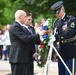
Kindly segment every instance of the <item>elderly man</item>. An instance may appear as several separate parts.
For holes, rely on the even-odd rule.
[[[76,75],[76,18],[74,16],[66,14],[65,11],[65,9],[63,5],[63,1],[59,1],[57,2],[51,6],[51,8],[54,12],[57,18],[57,19],[54,23],[54,30],[56,27],[57,31],[57,32],[55,36],[56,37],[56,41],[60,42],[59,43],[59,52],[61,56],[70,70],[72,73],[72,75]],[[58,60],[58,64],[59,74],[57,75],[70,75],[69,72],[68,72],[63,64],[59,58]]]
[[[41,33],[37,34],[33,34],[32,36],[28,29],[28,28],[27,26],[25,30],[24,27],[24,25],[23,25],[25,22],[27,18],[27,15],[25,11],[21,10],[17,10],[15,14],[15,20],[11,27],[9,31],[10,35],[11,45],[9,57],[9,61],[11,65],[11,67],[12,75],[31,75],[30,72],[30,66],[29,66],[31,59],[33,56],[35,52],[34,47],[36,45],[33,43],[41,38],[38,36],[45,34],[46,31],[41,31]],[[30,44],[30,43],[34,45],[32,47]]]

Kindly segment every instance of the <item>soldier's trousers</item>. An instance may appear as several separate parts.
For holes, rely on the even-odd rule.
[[[59,58],[58,60],[58,75],[70,75],[68,71],[63,64]],[[72,69],[73,64],[72,63],[72,59],[68,59],[70,60],[66,60],[65,62],[69,69],[70,69],[70,70],[72,74],[73,67]],[[75,57],[74,68],[74,75],[76,75],[76,59]]]

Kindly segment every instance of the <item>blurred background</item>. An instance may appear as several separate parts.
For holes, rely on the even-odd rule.
[[[0,0],[0,28],[4,27],[6,24],[12,24],[12,23],[14,19],[14,14],[17,9],[22,9],[26,11],[27,12],[29,12],[33,14],[33,21],[36,22],[40,23],[42,18],[44,17],[45,19],[50,18],[52,18],[53,22],[55,19],[55,15],[52,10],[50,10],[51,5],[57,1],[60,1],[58,0]],[[67,13],[68,11],[68,13],[73,15],[76,16],[76,0],[63,0],[64,2],[64,6],[66,10]]]

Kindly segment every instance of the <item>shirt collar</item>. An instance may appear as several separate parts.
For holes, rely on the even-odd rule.
[[[28,29],[29,26],[28,26],[24,24],[22,25]]]
[[[66,13],[65,12],[61,19],[63,19]]]
[[[24,25],[17,20],[14,21],[18,22],[22,27]]]

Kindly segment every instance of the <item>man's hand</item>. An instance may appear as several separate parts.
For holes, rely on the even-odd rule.
[[[36,60],[38,60],[38,53],[34,53],[33,56],[35,59]]]
[[[46,30],[41,30],[39,33],[40,36],[44,35],[45,33],[46,35]]]

